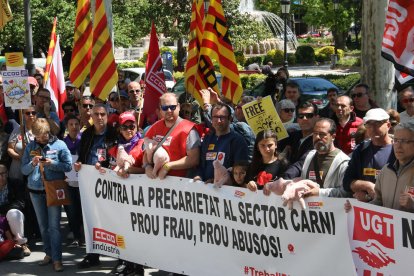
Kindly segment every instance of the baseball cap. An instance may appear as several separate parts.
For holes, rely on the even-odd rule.
[[[128,121],[132,121],[135,122],[135,118],[134,114],[128,111],[126,112],[125,112],[119,115],[119,124],[122,125],[126,122]]]
[[[386,111],[384,109],[380,108],[369,109],[368,111],[363,119],[364,124],[365,123],[369,121],[382,121],[387,120],[390,118]]]
[[[71,87],[75,88],[75,86],[70,82],[72,81],[66,81],[65,83],[65,87]]]

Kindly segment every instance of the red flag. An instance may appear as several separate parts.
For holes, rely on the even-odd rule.
[[[163,94],[167,92],[163,70],[162,66],[162,62],[159,49],[158,40],[154,23],[152,23],[152,27],[151,31],[149,48],[147,60],[146,65],[145,86],[144,103],[143,114],[147,119],[150,114],[154,114],[155,111],[159,103],[159,99]]]
[[[386,59],[394,63],[395,68],[402,73],[408,74],[414,77],[414,1],[410,0],[390,0],[387,11],[382,46],[382,56]],[[396,75],[397,81],[403,80],[397,71]]]
[[[60,47],[59,42],[59,35],[57,38],[52,56],[52,59],[48,73],[48,78],[46,82],[45,87],[49,90],[51,94],[51,98],[55,104],[60,121],[64,119],[64,113],[62,108],[62,104],[66,101],[67,97],[65,89],[65,82],[62,63],[62,59]]]

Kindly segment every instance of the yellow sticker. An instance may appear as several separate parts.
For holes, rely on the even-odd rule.
[[[215,144],[209,144],[208,147],[209,152],[210,151],[214,150],[215,146]]]
[[[363,175],[368,176],[374,176],[374,177],[376,176],[376,172],[377,170],[373,168],[364,168],[363,171]]]

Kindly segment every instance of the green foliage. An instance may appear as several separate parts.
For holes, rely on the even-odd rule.
[[[328,75],[318,76],[329,80],[337,86],[343,91],[347,91],[349,89],[357,82],[361,79],[361,77],[360,73],[356,73],[354,74],[350,74],[345,76],[343,75]]]
[[[315,54],[314,50],[311,46],[305,45],[301,46],[298,46],[298,47],[295,54],[296,58],[296,62],[302,64],[314,64],[315,60]]]
[[[265,75],[261,74],[240,74],[240,76],[242,84],[243,89],[250,89],[257,85],[259,83],[263,81],[266,77]]]
[[[253,63],[256,63],[260,65],[264,62],[263,61],[264,57],[262,56],[255,56],[251,57],[247,58],[247,59],[244,64],[246,66],[247,66]]]
[[[336,63],[342,67],[360,67],[361,65],[361,58],[359,57],[345,57]]]
[[[296,63],[296,55],[293,53],[288,53],[287,57],[288,61],[288,65],[291,66],[295,65]]]
[[[264,59],[263,64],[267,64],[270,60],[272,62],[274,66],[276,66],[283,65],[284,59],[284,52],[281,50],[275,49],[271,49],[273,50],[268,51]]]
[[[319,62],[331,61],[331,55],[335,54],[334,53],[334,46],[325,46],[321,48],[316,50],[315,52],[316,60]],[[341,60],[344,56],[344,51],[340,49],[337,50],[338,54],[338,60]]]
[[[117,67],[120,69],[128,68],[145,67],[145,63],[144,63],[141,61],[138,60],[134,62],[125,62],[117,64]]]
[[[243,52],[244,51],[235,51],[236,64],[237,63],[243,66],[244,66],[246,61],[246,58]]]
[[[178,82],[180,80],[183,78],[184,78],[184,72],[174,71],[173,74],[174,79]]]

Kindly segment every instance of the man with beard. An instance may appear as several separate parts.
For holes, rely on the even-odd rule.
[[[336,105],[334,120],[337,125],[335,145],[345,153],[349,155],[356,146],[355,137],[358,128],[362,123],[362,119],[357,117],[353,111],[354,109],[352,99],[349,97],[344,95],[337,98]]]
[[[339,149],[335,148],[334,143],[336,132],[336,126],[333,120],[326,118],[321,118],[317,120],[313,129],[313,143],[315,150],[310,151],[305,160],[302,171],[301,179],[309,179],[318,183],[319,187],[314,188],[306,192],[304,196],[348,197],[349,193],[344,190],[342,186],[344,175],[350,159],[348,156]]]
[[[370,139],[358,145],[353,152],[347,169],[345,174],[343,186],[346,191],[350,192],[354,192],[354,197],[361,201],[369,201],[373,199],[375,195],[375,182],[382,168],[389,163],[393,164],[395,161],[395,157],[392,148],[392,140],[388,133],[391,126],[389,119],[390,117],[384,109],[376,108],[368,111],[363,119],[367,134]]]

